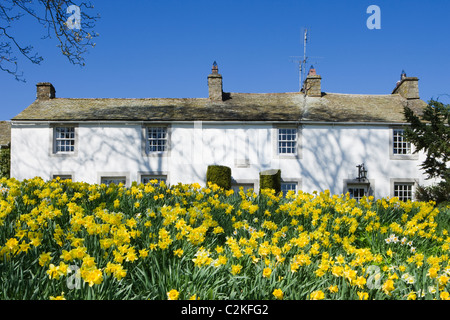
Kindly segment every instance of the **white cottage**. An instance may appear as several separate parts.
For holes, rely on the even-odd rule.
[[[37,100],[11,120],[11,176],[21,180],[39,176],[45,179],[60,177],[91,183],[146,182],[151,179],[162,179],[169,184],[197,182],[205,186],[207,166],[213,164],[225,165],[232,169],[233,187],[251,187],[259,191],[259,172],[270,169],[281,169],[282,190],[321,191],[327,189],[336,194],[349,192],[356,199],[367,193],[376,197],[397,196],[404,200],[414,198],[414,190],[418,183],[426,185],[425,177],[419,167],[425,155],[413,153],[414,147],[403,140],[402,127],[406,125],[403,113],[405,105],[420,113],[426,103],[419,98],[417,78],[402,76],[392,93],[383,95],[359,95],[322,92],[320,76],[311,68],[300,92],[284,93],[238,93],[222,92],[222,78],[215,63],[208,78],[209,97],[184,99],[158,98],[134,99],[85,99],[57,98],[52,83],[37,83]]]

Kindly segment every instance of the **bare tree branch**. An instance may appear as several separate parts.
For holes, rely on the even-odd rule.
[[[0,70],[8,73],[14,76],[17,80],[24,81],[23,72],[19,72],[18,63],[19,57],[23,57],[34,64],[40,64],[44,58],[37,53],[31,45],[24,44],[25,40],[17,39],[13,31],[13,26],[19,23],[20,19],[27,16],[32,18],[46,29],[46,34],[43,35],[42,39],[49,39],[56,38],[58,47],[60,48],[62,54],[67,57],[70,63],[81,66],[85,65],[84,55],[90,47],[95,47],[94,39],[99,36],[94,30],[96,21],[100,18],[99,15],[91,15],[90,13],[94,8],[90,2],[83,1],[61,0],[2,0],[0,3]],[[74,16],[76,20],[80,24],[74,24]],[[75,12],[67,8],[76,8]]]

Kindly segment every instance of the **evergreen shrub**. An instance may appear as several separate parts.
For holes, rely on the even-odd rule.
[[[277,194],[281,191],[281,170],[277,169],[271,169],[273,170],[268,170],[261,172],[260,173],[260,190],[267,189],[274,189]]]
[[[227,167],[228,166],[216,165],[209,165],[207,169],[207,173],[206,176],[207,182],[210,182],[216,184],[226,190],[230,190],[231,188],[231,168]]]

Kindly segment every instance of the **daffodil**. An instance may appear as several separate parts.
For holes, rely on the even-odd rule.
[[[45,266],[46,265],[50,262],[51,258],[51,253],[49,252],[45,253],[42,253],[39,257],[39,263],[41,266]]]
[[[440,294],[440,299],[443,300],[450,300],[450,294],[446,291],[442,291]]]
[[[310,300],[323,300],[325,297],[325,295],[323,291],[319,290],[315,291],[313,291],[310,295]]]
[[[358,286],[359,288],[363,288],[366,283],[366,279],[362,276],[359,277],[355,280],[353,281],[354,285]]]
[[[387,295],[391,295],[391,292],[395,289],[394,285],[394,281],[389,279],[382,285],[382,289]]]
[[[273,294],[273,295],[276,299],[281,300],[284,298],[284,294],[281,289],[275,289],[272,294]]]
[[[66,300],[66,298],[64,296],[64,292],[62,292],[61,295],[54,297],[55,296],[50,296],[50,298],[48,299],[53,300]]]
[[[240,265],[232,265],[231,268],[231,273],[232,275],[236,275],[240,273],[242,269],[242,266]]]
[[[12,251],[12,250],[16,250],[18,247],[19,243],[17,239],[15,238],[11,238],[6,241],[5,245],[8,249]]]
[[[96,268],[92,269],[94,270],[87,270],[84,274],[82,271],[82,276],[84,279],[89,285],[91,287],[95,284],[101,284],[103,280],[103,275],[101,270]]]
[[[269,278],[272,272],[272,269],[270,268],[264,268],[263,273],[263,277],[268,278]]]
[[[180,257],[183,255],[184,251],[185,250],[183,250],[180,248],[173,251],[173,252],[175,256]]]
[[[51,279],[59,279],[60,276],[58,271],[58,267],[50,263],[49,268],[46,273],[48,274],[50,280]]]
[[[409,292],[407,296],[407,300],[415,300],[417,299],[417,295],[414,291],[410,291],[412,292]]]
[[[437,277],[438,273],[438,269],[434,267],[430,267],[432,268],[429,268],[427,275],[429,277],[433,279]]]
[[[146,258],[148,256],[149,252],[149,250],[147,249],[142,249],[140,250],[139,251],[139,256],[142,258]]]
[[[179,292],[177,290],[173,289],[168,292],[167,293],[168,300],[178,300],[179,296]]]
[[[332,293],[336,293],[340,290],[339,289],[337,285],[332,286],[332,285],[328,287],[329,292]]]
[[[368,300],[369,294],[366,292],[362,292],[358,291],[357,293],[359,300]]]

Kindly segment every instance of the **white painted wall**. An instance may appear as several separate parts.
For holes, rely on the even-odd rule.
[[[13,122],[11,133],[11,176],[21,180],[38,176],[49,180],[53,174],[72,174],[75,181],[82,181],[99,184],[101,175],[127,175],[128,183],[139,180],[139,173],[148,172],[156,172],[168,173],[169,184],[198,182],[205,185],[207,166],[211,164],[225,165],[231,167],[233,178],[239,182],[254,182],[258,186],[259,172],[268,169],[281,169],[283,179],[301,180],[301,189],[307,192],[328,189],[333,193],[343,193],[344,179],[354,179],[357,175],[356,165],[364,163],[373,185],[376,198],[391,195],[391,178],[415,179],[419,184],[428,184],[418,166],[424,161],[424,154],[416,160],[391,160],[389,154],[390,127],[386,126],[372,125],[330,125],[304,124],[300,131],[300,157],[284,158],[276,156],[276,127],[269,123],[252,124],[248,123],[235,124],[213,123],[171,123],[170,153],[166,156],[146,156],[142,151],[142,123],[123,124],[80,123],[77,128],[77,151],[75,156],[63,157],[52,154],[52,128],[47,124],[22,124]]]

